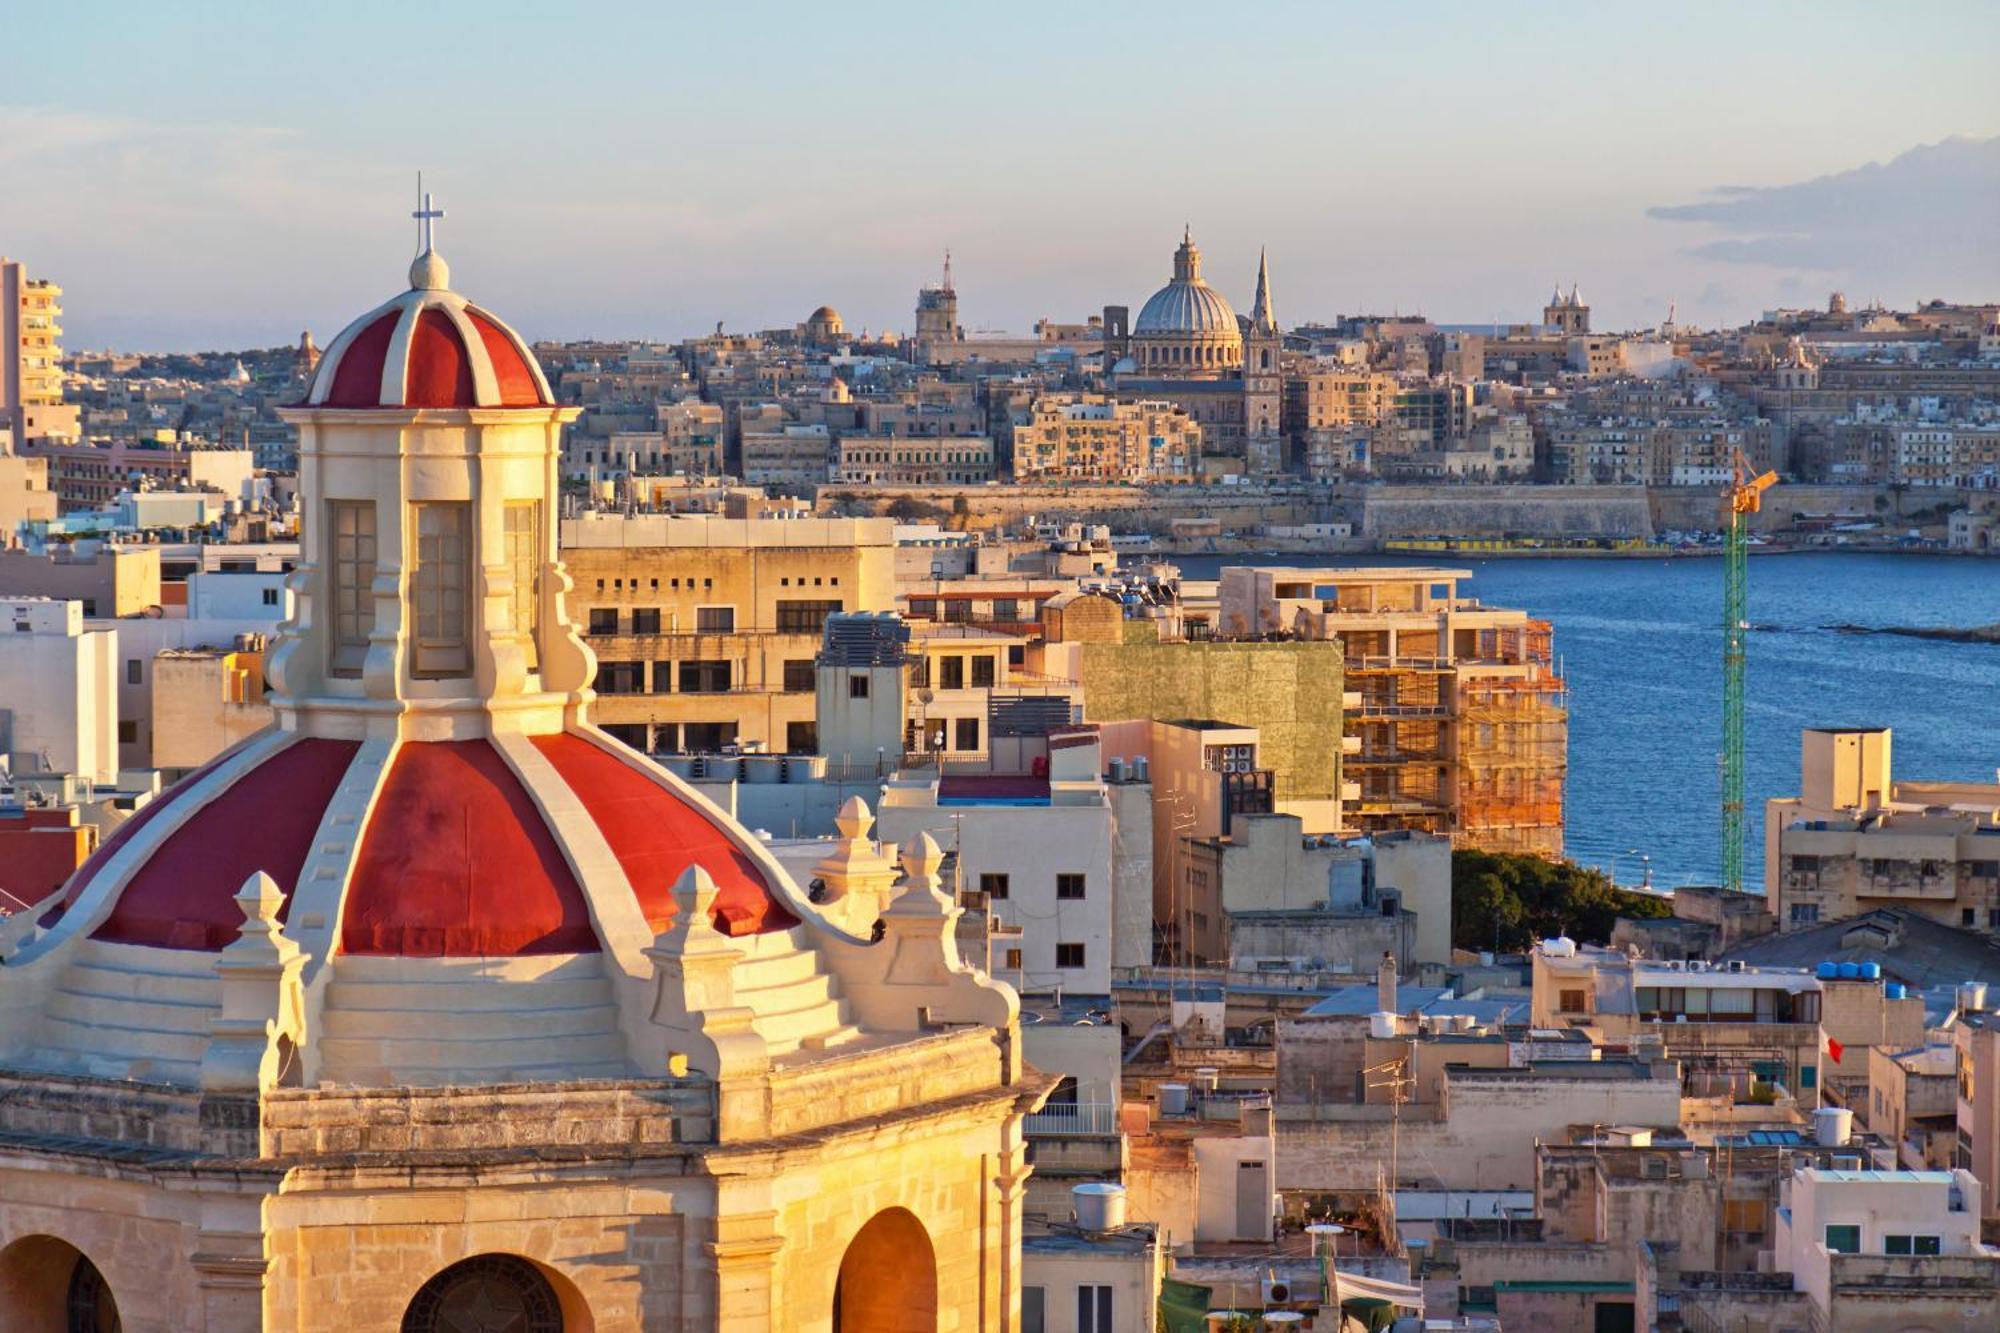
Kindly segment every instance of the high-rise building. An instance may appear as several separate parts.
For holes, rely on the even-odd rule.
[[[0,426],[11,430],[14,444],[45,437],[76,438],[79,433],[78,410],[63,402],[61,334],[62,288],[47,279],[29,279],[23,263],[0,256]]]

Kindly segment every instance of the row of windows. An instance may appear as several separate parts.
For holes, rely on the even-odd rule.
[[[408,573],[411,622],[411,666],[414,674],[427,677],[461,675],[471,671],[471,561],[473,542],[471,503],[464,501],[426,501],[410,504],[413,559]],[[329,501],[327,557],[329,580],[330,670],[337,675],[358,675],[364,661],[373,624],[373,585],[378,559],[377,507],[373,501]],[[528,637],[531,668],[535,663],[535,638],[538,633],[542,530],[539,502],[518,502],[504,507],[503,546],[513,586],[510,595],[513,626]]]
[[[1056,875],[1056,898],[1068,900],[1083,900],[1086,896],[1087,875],[1080,872],[1061,872]],[[1006,900],[1010,898],[1011,885],[1010,874],[1003,872],[982,872],[979,877],[979,890],[990,900]]]
[[[946,655],[936,659],[936,688],[950,690],[964,689],[967,685],[967,658],[959,655]],[[991,655],[977,655],[970,658],[970,683],[973,688],[993,688],[997,680],[997,659]],[[930,659],[920,659],[911,681],[912,687],[920,689],[931,686]]]
[[[844,603],[837,599],[825,600],[779,600],[775,606],[776,633],[819,635],[828,616],[844,609]],[[735,633],[737,627],[735,606],[716,605],[696,607],[694,632],[709,634]],[[588,634],[600,637],[618,635],[626,619],[618,607],[597,607],[587,611]],[[659,635],[662,631],[664,609],[656,607],[636,607],[629,611],[629,629],[622,631],[635,635]]]
[[[1113,1288],[1108,1285],[1079,1285],[1075,1290],[1077,1315],[1073,1327],[1077,1333],[1113,1333]],[[1046,1288],[1023,1285],[1022,1290],[1022,1312],[1021,1333],[1053,1333],[1064,1325],[1060,1318],[1050,1314]]]
[[[732,634],[736,628],[735,608],[731,606],[705,606],[696,608],[694,632],[708,634]],[[618,635],[621,631],[621,613],[619,607],[590,608],[587,613],[587,631],[592,636],[601,637]],[[635,635],[656,635],[661,633],[663,611],[659,608],[632,608],[629,630],[623,631]]]
[[[1913,1234],[1885,1234],[1883,1238],[1883,1254],[1891,1256],[1937,1256],[1941,1254],[1941,1238],[1937,1235]],[[1857,1224],[1828,1224],[1825,1229],[1825,1243],[1829,1251],[1850,1254],[1861,1254],[1861,1227]]]

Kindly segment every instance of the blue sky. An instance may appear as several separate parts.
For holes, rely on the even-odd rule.
[[[1964,228],[2000,176],[1990,151],[1930,161],[1931,170],[1848,177],[1849,189],[1775,192],[1951,138],[2000,136],[2000,7],[1991,4],[1570,6],[1265,4],[1184,6],[346,4],[340,7],[0,3],[0,27],[37,58],[11,62],[0,103],[0,247],[68,287],[70,345],[186,349],[276,342],[336,328],[398,286],[411,249],[410,197],[421,166],[450,214],[439,234],[458,286],[535,336],[658,336],[794,322],[825,301],[858,326],[907,328],[914,289],[951,247],[967,324],[1020,330],[1040,315],[1077,320],[1110,301],[1136,305],[1166,277],[1181,223],[1192,222],[1212,282],[1247,308],[1259,244],[1269,246],[1282,319],[1400,309],[1452,321],[1532,318],[1553,281],[1580,281],[1605,326],[1651,325],[1677,300],[1682,319],[1737,322],[1778,301],[1817,301],[1836,285],[1856,299],[2000,298],[2000,246],[1930,243],[1925,217]],[[1912,207],[1855,211],[1855,190],[1938,191]],[[1715,210],[1718,186],[1773,190],[1761,207]]]

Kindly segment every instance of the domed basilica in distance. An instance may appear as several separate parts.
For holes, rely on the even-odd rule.
[[[496,316],[451,290],[426,208],[408,290],[357,318],[324,352],[297,407],[303,532],[295,608],[270,665],[276,720],[128,819],[51,901],[0,925],[0,1309],[6,1329],[141,1333],[328,1329],[537,1333],[630,1330],[1006,1330],[1017,1326],[1025,1116],[1053,1083],[1022,1065],[1015,993],[959,960],[938,848],[925,836],[892,860],[851,801],[811,901],[755,838],[687,785],[592,725],[594,657],[570,619],[554,521],[561,408],[523,340]]]
[[[1113,368],[1112,380],[1122,395],[1163,398],[1178,404],[1201,425],[1209,452],[1243,457],[1252,473],[1271,473],[1281,468],[1282,333],[1275,317],[1268,264],[1260,255],[1254,302],[1248,318],[1237,315],[1225,297],[1203,279],[1201,254],[1192,241],[1191,230],[1186,230],[1173,258],[1172,279],[1147,300],[1128,330],[1123,325],[1124,308],[1108,308],[1105,321],[1106,355]]]

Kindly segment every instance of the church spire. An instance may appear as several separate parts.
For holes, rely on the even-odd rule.
[[[1260,260],[1255,295],[1251,317],[1253,328],[1260,332],[1275,333],[1278,329],[1272,302],[1267,258],[1264,251],[1260,246]]]

